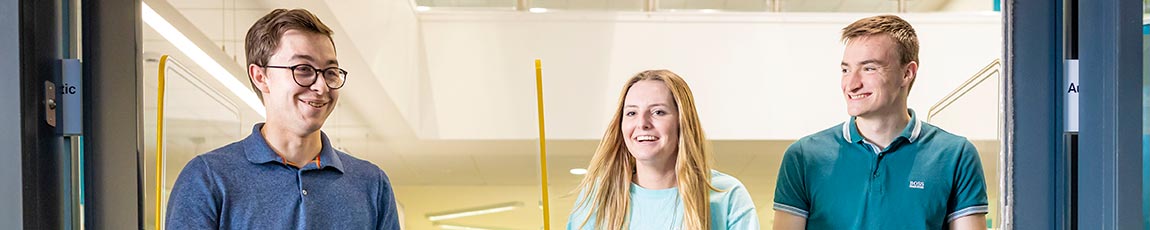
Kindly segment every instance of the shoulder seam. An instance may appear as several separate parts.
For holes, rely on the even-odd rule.
[[[193,161],[198,159],[203,166],[204,170],[204,176],[206,176],[211,187],[212,197],[214,199],[222,199],[222,197],[216,197],[218,196],[222,196],[223,191],[220,185],[221,182],[217,180],[216,173],[211,166],[208,161],[203,155],[201,155],[194,158],[193,157]]]

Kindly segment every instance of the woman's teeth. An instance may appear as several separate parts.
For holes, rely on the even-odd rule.
[[[643,136],[639,136],[635,139],[638,141],[652,141],[656,140],[656,137],[647,135],[641,135]]]

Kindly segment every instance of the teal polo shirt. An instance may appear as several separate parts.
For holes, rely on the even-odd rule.
[[[779,171],[773,209],[807,218],[807,229],[947,229],[949,222],[964,216],[987,213],[986,188],[979,156],[973,144],[963,137],[955,135],[917,119],[913,110],[908,110],[912,120],[885,150],[863,139],[856,126],[854,116],[847,122],[802,138],[789,146],[785,153]]]

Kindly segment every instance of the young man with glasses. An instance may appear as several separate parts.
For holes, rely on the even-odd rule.
[[[266,107],[267,122],[256,124],[247,138],[198,156],[191,160],[179,175],[169,199],[166,227],[173,229],[400,229],[392,188],[386,174],[375,165],[334,149],[325,133],[319,131],[339,100],[339,90],[346,82],[347,72],[339,68],[331,30],[310,12],[300,9],[291,10],[277,9],[258,20],[248,31],[246,41],[248,72],[252,84]]]

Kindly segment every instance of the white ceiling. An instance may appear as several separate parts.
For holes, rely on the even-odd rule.
[[[534,140],[425,140],[406,133],[407,138],[395,139],[389,121],[373,120],[398,114],[373,107],[380,98],[388,98],[364,61],[357,60],[364,74],[356,75],[359,89],[347,88],[356,95],[345,97],[324,128],[337,147],[376,164],[386,171],[396,186],[396,196],[404,207],[408,229],[438,229],[423,216],[430,214],[519,200],[527,205],[514,211],[445,221],[455,225],[493,227],[503,229],[538,229],[542,226],[540,204],[539,143]],[[196,77],[177,74],[168,78],[165,128],[166,132],[167,186],[174,181],[179,167],[196,155],[242,138],[250,131],[251,111],[242,105],[213,95],[226,94],[216,83],[209,82],[209,75],[189,61],[151,29],[144,25],[144,49],[146,58],[155,59],[161,54],[171,54],[182,61]],[[239,0],[204,1],[198,0],[169,0],[169,4],[217,46],[213,52],[223,52],[239,66],[245,65],[242,40],[249,25],[272,8],[296,8],[304,6],[313,11],[328,11],[325,4],[305,1]],[[792,140],[746,140],[742,141],[714,141],[716,169],[738,177],[748,187],[762,217],[769,216],[775,178],[782,152]],[[565,195],[581,178],[567,173],[570,168],[585,167],[597,144],[597,140],[554,140],[548,142],[548,169],[553,227],[562,228],[573,200]],[[893,0],[850,1],[841,0],[784,1],[787,11],[864,11],[893,12]],[[764,1],[738,0],[687,1],[663,0],[660,4],[666,8],[709,8],[737,10],[766,8]],[[642,6],[626,1],[592,0],[538,0],[535,5],[563,9],[635,9]],[[513,5],[515,0],[417,0],[422,5],[456,7],[488,7]],[[997,142],[976,142],[982,152],[987,175],[996,175]],[[155,116],[154,93],[156,89],[155,74],[145,74],[145,116]],[[946,4],[946,0],[911,0],[912,9],[925,10],[936,9]],[[146,144],[154,145],[154,118],[145,122]],[[145,72],[153,72],[157,68],[155,60],[145,60]],[[997,185],[996,176],[988,176],[988,185]],[[337,38],[350,36],[337,29]],[[995,188],[990,197],[997,197]]]

